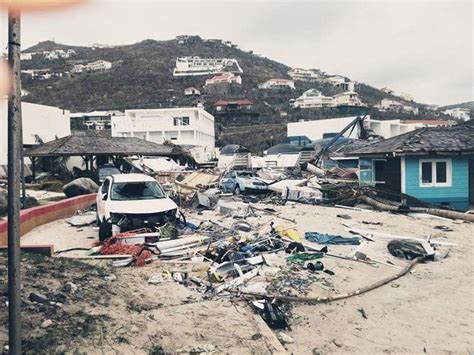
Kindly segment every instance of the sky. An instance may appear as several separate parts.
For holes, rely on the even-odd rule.
[[[272,1],[260,0],[248,1],[222,0],[214,2],[193,0],[161,1],[132,1],[90,0],[85,3],[60,10],[24,13],[22,19],[22,48],[26,48],[40,41],[49,40],[71,45],[110,44],[130,44],[146,39],[167,40],[181,34],[197,34],[204,38],[219,38],[232,41],[245,50],[249,50],[293,67],[318,68],[330,74],[339,74],[379,88],[388,87],[396,91],[412,94],[418,102],[443,105],[474,100],[473,53],[473,4],[472,0],[458,1],[411,1],[407,0],[375,1],[340,0],[326,1]],[[7,17],[4,10],[0,10],[0,52],[6,51],[7,35]]]

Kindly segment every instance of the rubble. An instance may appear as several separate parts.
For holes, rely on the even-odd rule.
[[[333,302],[359,296],[390,283],[406,275],[419,263],[436,260],[440,257],[440,248],[456,245],[439,237],[412,237],[388,234],[382,231],[387,224],[370,217],[358,218],[357,213],[367,210],[358,203],[365,202],[379,210],[378,204],[388,205],[391,212],[402,214],[417,211],[417,207],[407,207],[404,203],[388,200],[374,188],[360,186],[351,171],[343,169],[325,170],[307,163],[306,169],[291,171],[281,169],[263,168],[256,173],[261,179],[270,180],[267,193],[262,195],[225,193],[218,188],[223,173],[215,170],[202,170],[191,172],[181,180],[168,184],[166,188],[174,193],[183,218],[177,222],[169,222],[153,229],[145,228],[116,234],[89,250],[88,256],[108,256],[117,260],[105,262],[117,268],[151,265],[162,268],[144,277],[141,287],[152,287],[156,289],[172,284],[193,294],[187,302],[214,301],[229,301],[250,306],[259,319],[272,329],[290,331],[294,320],[292,309],[296,303],[312,304]],[[344,214],[333,213],[338,225],[342,226],[339,233],[329,233],[325,230],[309,230],[309,226],[299,223],[294,216],[281,211],[294,210],[296,215],[304,215],[318,206],[307,205],[329,206],[344,209]],[[383,265],[393,272],[363,285],[355,285],[348,290],[341,287],[341,283],[348,282],[340,268],[355,269],[355,265],[377,269]],[[86,226],[95,222],[95,212],[87,212],[69,218],[66,222],[73,226]],[[66,282],[61,290],[69,295],[80,294],[82,290],[73,282]],[[288,334],[278,331],[275,335],[282,344],[292,344],[296,341]],[[30,293],[30,300],[46,304],[51,299],[39,293]],[[115,284],[120,282],[115,274],[104,274],[101,279]],[[193,351],[215,348],[204,343],[192,347]],[[453,231],[449,226],[434,227],[441,231]],[[360,306],[359,313],[367,320],[367,313]],[[254,333],[248,339],[259,340],[258,334]],[[159,311],[157,315],[166,313],[169,318],[169,311]],[[178,317],[189,317],[188,312]],[[316,212],[311,218],[320,218]],[[338,348],[343,344],[333,342]]]

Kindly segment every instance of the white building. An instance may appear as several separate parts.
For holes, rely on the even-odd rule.
[[[70,131],[69,111],[61,109],[56,107],[22,102],[22,109],[23,135],[23,144],[28,147],[39,144],[40,140],[46,142],[69,135]],[[7,165],[7,99],[0,99],[0,166]],[[0,175],[2,175],[2,171],[0,168]]]
[[[211,78],[206,80],[205,85],[206,86],[222,83],[226,83],[230,84],[234,83],[238,84],[242,84],[242,79],[240,75],[236,75],[230,72],[226,72],[214,76]]]
[[[108,70],[112,68],[112,63],[104,60],[96,60],[98,61],[91,62],[84,65],[85,64],[78,64],[74,65],[71,71],[73,73],[79,73],[97,71],[101,71]]]
[[[315,89],[311,89],[306,91],[299,97],[295,100],[294,105],[295,108],[313,108],[332,107],[336,106],[332,97],[328,97],[324,96],[321,92]]]
[[[32,79],[37,80],[46,80],[50,79],[54,77],[62,77],[64,73],[58,72],[53,72],[52,73],[50,69],[31,69],[27,70],[22,70],[21,73],[24,74],[29,75]]]
[[[465,121],[470,120],[470,109],[464,108],[452,108],[454,109],[449,109],[442,112],[454,118]]]
[[[33,54],[34,53],[21,53],[20,56],[20,60],[32,60]]]
[[[43,51],[42,53],[45,59],[51,60],[55,59],[64,58],[70,58],[70,57],[75,55],[76,54],[75,50],[71,49],[65,50],[67,51],[60,49],[55,49],[57,50],[47,51]]]
[[[321,79],[322,74],[320,70],[318,69],[310,69],[294,68],[288,71],[288,75],[294,80],[305,81],[317,81]]]
[[[391,94],[390,95],[394,93],[394,90],[391,89],[387,87],[385,87],[379,90],[387,94]]]
[[[334,102],[336,106],[365,106],[365,104],[361,101],[357,92],[349,91],[341,93],[340,93],[333,96]]]
[[[320,120],[295,122],[287,124],[287,135],[290,143],[302,145],[335,135],[352,122],[358,116],[351,116],[353,117],[332,118]],[[415,120],[411,121],[391,120],[374,120],[367,116],[364,120],[364,127],[371,130],[374,134],[384,138],[388,138],[423,127],[445,125],[449,122],[438,120]],[[360,136],[360,131],[357,129],[347,131],[344,135],[344,137],[358,139]]]
[[[184,90],[184,95],[187,96],[192,96],[196,95],[197,96],[201,95],[201,91],[194,87],[189,87]]]
[[[243,71],[236,59],[232,58],[231,59],[225,58],[201,58],[197,56],[192,57],[177,57],[176,64],[173,74],[175,76],[189,76],[204,75],[215,74],[224,71],[238,73],[242,73]]]
[[[146,109],[126,110],[124,116],[116,116],[112,117],[112,137],[137,137],[161,144],[167,141],[185,148],[189,149],[196,161],[201,163],[208,161],[213,158],[213,153],[215,145],[215,140],[214,117],[202,108],[190,107],[186,108]]]
[[[411,95],[407,93],[400,93],[398,96],[404,100],[406,101],[410,101],[410,102],[414,101],[414,97]]]
[[[293,80],[283,79],[274,78],[268,80],[263,83],[259,84],[258,87],[260,89],[274,89],[278,90],[283,89],[295,89],[295,84]]]
[[[334,75],[336,76],[330,76],[324,79],[324,82],[328,83],[335,86],[342,84],[346,82],[346,78],[342,76],[338,75]]]
[[[419,109],[416,107],[410,106],[398,101],[385,98],[381,100],[379,104],[375,105],[375,107],[382,111],[407,112],[417,114],[419,113]]]

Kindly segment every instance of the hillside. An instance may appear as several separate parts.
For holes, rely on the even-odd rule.
[[[441,110],[445,110],[457,108],[461,108],[470,109],[472,113],[473,110],[474,112],[474,101],[471,101],[467,102],[445,106],[438,108]]]
[[[420,115],[414,117],[408,114],[389,114],[366,108],[337,108],[304,110],[292,108],[289,104],[289,99],[294,99],[310,88],[318,89],[325,95],[332,96],[343,90],[321,81],[312,83],[296,81],[296,90],[263,91],[258,89],[258,85],[269,78],[289,78],[287,74],[289,67],[281,63],[221,43],[202,40],[198,36],[196,41],[180,45],[176,39],[164,41],[146,40],[131,45],[117,46],[110,48],[96,48],[72,46],[46,41],[29,48],[24,52],[38,52],[57,49],[74,49],[77,54],[73,58],[49,60],[40,55],[33,56],[32,60],[22,61],[22,69],[37,69],[49,68],[54,71],[66,72],[70,70],[73,64],[90,62],[101,59],[114,63],[112,69],[106,71],[83,74],[73,74],[47,80],[32,80],[29,76],[22,75],[23,88],[30,93],[24,100],[32,102],[57,106],[76,112],[86,112],[94,110],[122,110],[130,108],[151,108],[185,106],[196,106],[196,98],[184,96],[184,89],[191,86],[201,89],[209,76],[181,77],[173,77],[172,73],[177,57],[191,56],[229,58],[236,58],[243,70],[242,79],[242,86],[229,92],[203,93],[199,99],[204,102],[205,108],[216,116],[216,125],[218,137],[218,144],[235,143],[246,145],[253,151],[259,151],[284,140],[286,133],[286,123],[303,119],[313,119],[342,116],[350,114],[362,114],[368,112],[375,118],[390,118],[413,119],[433,118],[433,112],[425,110],[423,104],[409,103],[420,108]],[[245,97],[255,103],[251,111],[235,114],[219,115],[215,112],[213,104],[220,99],[240,99]],[[362,101],[372,106],[384,98],[392,96],[368,85],[361,84],[359,90]],[[269,124],[273,125],[271,134],[264,128]],[[243,132],[254,132],[253,137]],[[255,137],[261,138],[257,143]]]

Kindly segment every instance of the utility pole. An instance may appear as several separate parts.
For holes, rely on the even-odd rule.
[[[20,183],[21,179],[20,168],[20,164],[22,149],[22,124],[21,107],[20,54],[20,11],[17,9],[10,9],[8,15],[8,59],[11,72],[11,86],[8,101],[8,274],[9,328],[9,350],[10,354],[21,355],[21,306],[20,283]]]

